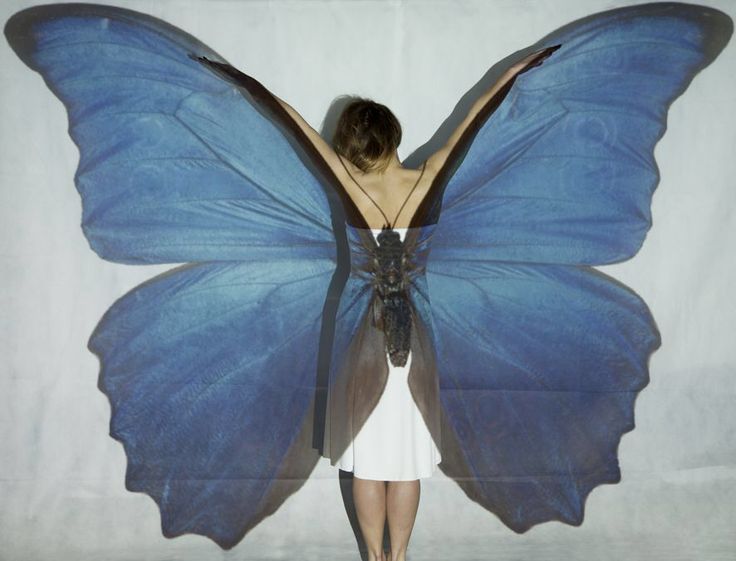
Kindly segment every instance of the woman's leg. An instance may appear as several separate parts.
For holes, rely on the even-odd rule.
[[[387,513],[391,545],[391,556],[390,561],[405,561],[407,547],[418,509],[420,494],[420,479],[408,481],[389,481],[387,487]]]
[[[368,551],[368,561],[384,561],[383,550],[383,540],[386,517],[386,481],[380,481],[363,479],[353,476],[353,496],[359,523]]]

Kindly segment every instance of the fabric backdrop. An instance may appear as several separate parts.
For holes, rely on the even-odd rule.
[[[110,410],[107,398],[97,389],[98,361],[85,345],[102,314],[121,294],[173,266],[124,266],[103,261],[90,250],[80,228],[81,202],[72,181],[79,154],[66,132],[67,118],[62,106],[37,75],[22,64],[3,39],[0,45],[0,182],[0,356],[0,559],[24,560],[227,559],[358,559],[355,532],[347,518],[337,471],[323,458],[304,487],[227,554],[206,537],[189,535],[170,540],[161,535],[158,508],[149,497],[124,490],[126,460],[121,444],[108,436]],[[650,359],[651,381],[636,401],[636,429],[624,435],[619,448],[622,482],[594,489],[587,501],[583,526],[576,528],[552,521],[517,536],[486,510],[469,501],[454,482],[438,473],[422,482],[421,501],[409,548],[409,559],[497,560],[732,559],[736,554],[736,346],[733,342],[736,311],[731,293],[736,283],[736,157],[736,47],[732,41],[714,63],[700,73],[670,108],[667,131],[655,150],[662,178],[652,204],[653,225],[640,252],[628,262],[598,268],[632,288],[647,302],[661,331],[662,346]],[[342,94],[366,95],[392,107],[405,128],[399,157],[420,161],[434,146],[426,145],[457,103],[491,66],[568,22],[601,10],[635,3],[598,0],[274,1],[170,1],[108,2],[149,13],[195,35],[296,108],[315,128],[321,129],[333,99]],[[4,23],[11,14],[35,2],[2,1],[0,18]],[[705,4],[736,15],[736,1],[704,0]]]

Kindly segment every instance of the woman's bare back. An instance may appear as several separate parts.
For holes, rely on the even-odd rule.
[[[349,161],[343,158],[346,169],[342,167],[334,170],[346,192],[354,202],[370,228],[379,229],[387,222],[381,211],[385,214],[393,228],[407,228],[428,191],[437,172],[428,162],[424,170],[405,168],[398,164],[398,160],[384,172],[363,172]]]
[[[278,98],[276,99],[304,132],[327,164],[331,168],[369,226],[376,229],[381,228],[386,221],[382,213],[370,199],[373,198],[383,211],[394,228],[407,228],[432,184],[434,179],[446,162],[462,135],[480,111],[510,79],[528,66],[536,66],[557,48],[553,47],[534,52],[508,69],[491,88],[478,98],[471,109],[449,138],[445,145],[427,159],[423,175],[421,169],[403,168],[394,154],[392,165],[383,173],[374,172],[364,173],[351,162],[339,156],[327,142],[289,104]],[[356,184],[356,180],[370,196],[368,197]],[[409,199],[403,202],[411,192]],[[411,190],[416,182],[416,189]]]

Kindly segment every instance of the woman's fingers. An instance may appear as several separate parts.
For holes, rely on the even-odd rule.
[[[519,68],[519,74],[529,69],[540,65],[554,52],[561,47],[561,43],[541,50],[531,54],[515,65],[514,68]]]

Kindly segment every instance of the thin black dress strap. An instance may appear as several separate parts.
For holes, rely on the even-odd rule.
[[[420,181],[426,168],[426,160],[424,163],[419,177],[412,188],[402,204],[394,220],[392,225],[388,218],[379,205],[375,201],[363,188],[352,175],[342,160],[342,158],[338,153],[338,157],[345,170],[353,181],[378,209],[384,217],[386,224],[383,228],[388,227],[392,229],[405,205],[408,200]]]
[[[405,199],[400,208],[394,220],[393,224],[395,225],[401,212],[403,209],[406,203],[414,191],[421,179],[424,173],[426,166],[426,160],[423,164],[421,173],[414,185]]]

